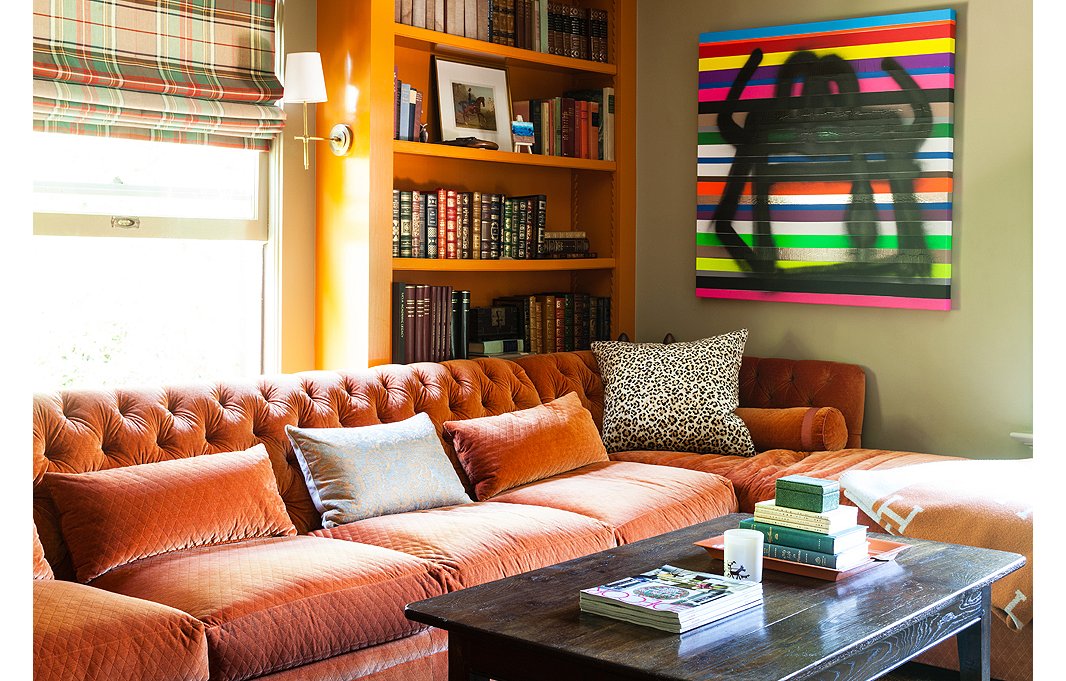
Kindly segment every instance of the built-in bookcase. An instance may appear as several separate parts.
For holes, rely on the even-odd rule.
[[[486,306],[496,297],[549,291],[576,292],[611,297],[613,337],[623,332],[633,335],[635,196],[635,0],[580,0],[579,5],[608,11],[608,63],[596,62],[494,44],[395,22],[393,0],[322,0],[318,8],[318,48],[322,55],[330,102],[318,105],[317,123],[320,133],[341,122],[352,124],[356,141],[349,157],[335,158],[323,146],[318,149],[316,350],[320,367],[386,364],[391,358],[391,285],[394,280],[471,290],[471,306]],[[570,90],[613,87],[615,92],[615,160],[607,161],[464,148],[393,140],[393,74],[425,93],[423,108],[431,140],[441,139],[431,68],[433,55],[506,68],[512,101],[557,97]],[[430,190],[438,187],[516,195],[545,194],[548,198],[547,229],[585,231],[598,258],[575,260],[447,260],[392,257],[392,188]]]

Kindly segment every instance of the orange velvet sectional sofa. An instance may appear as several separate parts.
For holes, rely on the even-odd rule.
[[[324,530],[284,428],[354,427],[404,420],[424,411],[440,432],[446,422],[515,412],[576,393],[599,427],[603,417],[603,386],[591,351],[528,356],[516,362],[486,359],[382,367],[356,372],[314,372],[266,377],[254,382],[177,387],[39,394],[34,399],[34,672],[36,681],[80,679],[194,679],[228,681],[251,679],[371,679],[378,681],[446,678],[446,637],[404,618],[404,604],[649,537],[738,510],[751,512],[754,502],[774,496],[774,480],[793,472],[832,478],[849,469],[890,467],[945,458],[932,455],[861,449],[865,380],[861,367],[831,362],[744,358],[740,380],[740,410],[760,454],[750,457],[637,450],[500,492],[486,501],[373,517]],[[269,536],[168,551],[122,564],[86,580],[83,565],[72,562],[49,479],[48,473],[80,473],[250,449],[263,444],[292,530]],[[136,537],[164,531],[175,518],[159,517],[131,530]],[[458,462],[452,463],[468,490],[471,486]],[[92,526],[92,517],[74,518]]]

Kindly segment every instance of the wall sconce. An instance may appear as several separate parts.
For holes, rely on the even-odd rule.
[[[308,143],[312,141],[325,141],[326,138],[309,136],[308,127],[307,104],[327,102],[326,92],[320,54],[315,52],[288,53],[286,60],[284,98],[286,102],[303,103],[303,135],[293,138],[303,143],[303,154],[304,170],[309,169],[309,158]],[[339,157],[348,154],[352,140],[352,130],[347,124],[337,124],[332,129],[328,138],[333,153]]]

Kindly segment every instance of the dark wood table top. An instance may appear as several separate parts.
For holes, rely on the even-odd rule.
[[[764,603],[754,608],[679,636],[578,611],[578,591],[669,564],[691,570],[720,573],[723,564],[692,543],[732,529],[749,514],[732,514],[687,528],[555,565],[408,605],[408,618],[454,632],[475,634],[481,639],[513,643],[554,655],[579,658],[605,669],[628,673],[638,670],[649,679],[727,679],[731,681],[803,678],[815,670],[824,669],[851,654],[902,633],[916,616],[988,585],[1025,564],[1022,556],[1012,553],[891,536],[892,540],[912,544],[895,560],[833,583],[763,569]]]

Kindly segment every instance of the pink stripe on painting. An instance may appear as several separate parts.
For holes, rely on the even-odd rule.
[[[844,294],[820,294],[698,288],[695,295],[705,298],[778,302],[839,305],[851,306],[951,311],[951,300]]]
[[[954,89],[954,74],[925,74],[912,77],[922,90],[938,89]],[[867,93],[897,91],[901,89],[892,77],[859,78],[860,92]],[[775,96],[775,84],[749,86],[745,88],[741,96],[741,100],[760,99],[769,99]],[[705,102],[725,101],[730,87],[716,87],[714,88],[700,88],[699,93],[699,102]],[[793,87],[793,96],[798,95],[800,84],[796,82]]]

